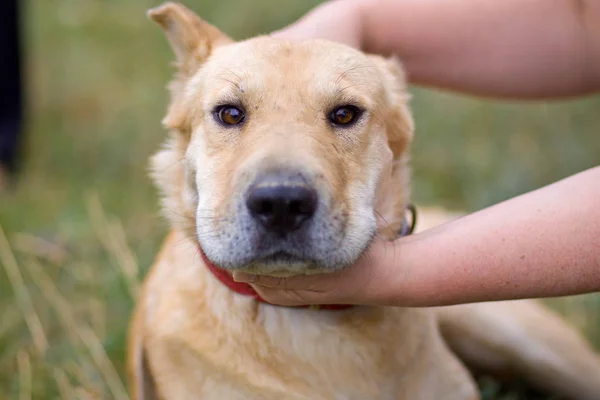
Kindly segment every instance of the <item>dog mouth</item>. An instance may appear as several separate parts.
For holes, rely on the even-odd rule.
[[[301,257],[286,251],[276,251],[278,252],[261,257],[255,259],[253,263],[259,263],[267,266],[274,265],[281,265],[304,264],[309,264],[313,262],[304,257]]]

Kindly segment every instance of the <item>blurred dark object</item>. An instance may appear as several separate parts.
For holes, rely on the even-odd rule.
[[[0,188],[10,175],[16,171],[21,141],[23,108],[22,107],[22,79],[20,38],[18,0],[1,0],[0,5]]]

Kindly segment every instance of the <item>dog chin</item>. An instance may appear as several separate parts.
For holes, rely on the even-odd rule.
[[[263,275],[275,277],[288,277],[302,275],[318,274],[323,273],[330,272],[330,269],[320,268],[310,263],[295,262],[293,263],[254,263],[247,267],[238,270],[253,275]]]
[[[331,243],[331,246],[326,245],[321,241],[316,248],[295,248],[288,246],[273,246],[269,249],[254,248],[246,241],[238,242],[234,245],[220,241],[213,242],[213,237],[203,241],[198,237],[199,244],[203,248],[208,259],[218,267],[233,272],[242,272],[255,275],[262,275],[280,277],[285,277],[297,275],[309,275],[335,272],[355,263],[369,246],[375,236],[374,232],[366,231],[370,233],[350,235],[349,240],[338,243]]]
[[[233,268],[233,270],[255,275],[264,275],[278,277],[287,277],[297,275],[302,275],[315,274],[329,272],[330,268],[323,267],[309,260],[303,259],[284,252],[279,252],[268,256],[257,259],[246,265]]]
[[[277,277],[287,277],[301,275],[310,275],[337,272],[351,265],[361,256],[368,246],[368,243],[356,256],[343,262],[327,263],[326,264],[308,260],[304,260],[285,253],[276,254],[253,261],[247,265],[225,268],[231,271],[237,271],[255,275],[263,275]]]

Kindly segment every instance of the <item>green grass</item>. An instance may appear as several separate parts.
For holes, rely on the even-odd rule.
[[[125,333],[137,286],[153,258],[168,227],[158,215],[157,195],[147,176],[147,159],[165,137],[160,122],[167,100],[164,88],[171,72],[171,53],[160,31],[144,17],[146,9],[160,2],[145,0],[40,0],[28,2],[24,17],[27,57],[28,117],[24,170],[15,191],[0,197],[0,399],[85,398],[81,390],[93,391],[107,398],[124,399],[123,388]],[[441,204],[451,208],[474,210],[538,187],[600,163],[600,98],[552,104],[504,104],[415,89],[414,106],[418,130],[413,155],[415,200],[417,204]],[[276,29],[300,15],[318,1],[294,0],[283,3],[272,0],[238,1],[222,0],[218,2],[187,2],[197,11],[237,39]],[[561,311],[595,343],[600,346],[600,297],[592,295],[551,301],[552,305]],[[515,389],[506,395],[495,394],[493,385],[487,385],[488,398],[522,399]]]

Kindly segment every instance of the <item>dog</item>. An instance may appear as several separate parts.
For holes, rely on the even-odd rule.
[[[410,197],[408,152],[414,132],[403,70],[398,60],[369,55],[343,45],[320,40],[293,43],[263,35],[237,43],[179,3],[167,3],[149,11],[149,17],[163,29],[177,57],[177,72],[170,86],[172,101],[163,122],[170,134],[163,148],[152,159],[153,177],[163,196],[162,208],[172,228],[144,284],[131,322],[128,346],[128,370],[132,399],[423,399],[472,400],[480,397],[470,369],[498,374],[513,373],[550,392],[578,400],[600,399],[600,360],[583,337],[554,314],[533,301],[487,303],[435,308],[402,308],[355,306],[283,307],[267,304],[248,286],[237,284],[230,278],[233,271],[279,276],[333,272],[356,261],[377,234],[391,240],[402,230]],[[421,230],[447,219],[444,212],[425,213]]]

